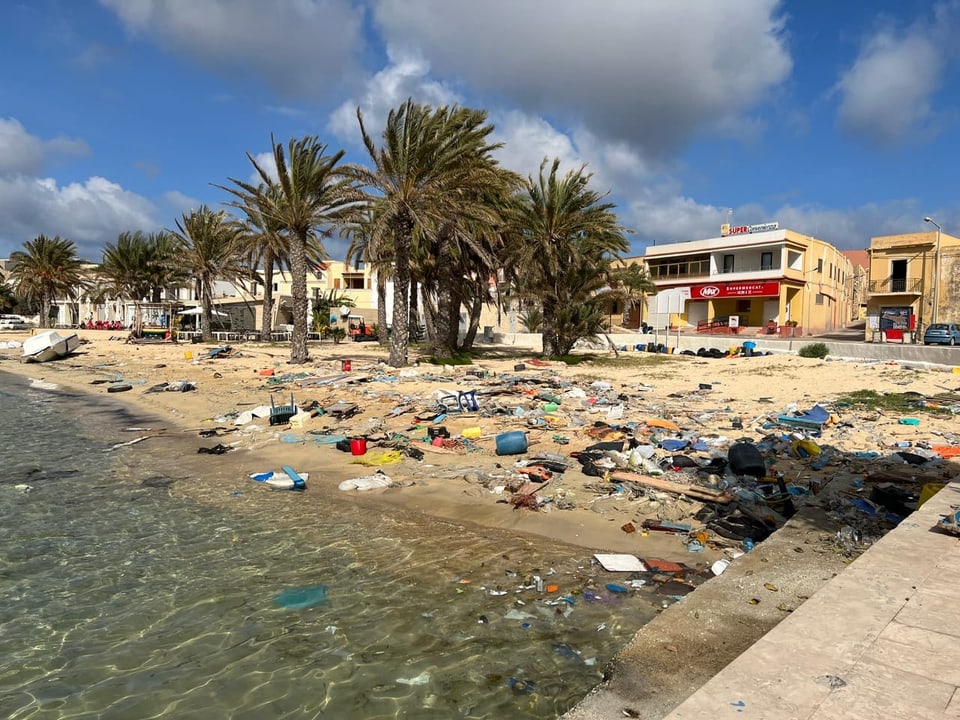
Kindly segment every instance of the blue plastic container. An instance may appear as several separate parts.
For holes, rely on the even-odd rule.
[[[526,453],[528,446],[527,435],[525,431],[510,431],[496,436],[496,455],[512,455]]]

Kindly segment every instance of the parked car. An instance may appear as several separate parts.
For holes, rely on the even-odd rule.
[[[960,324],[952,323],[934,323],[927,328],[924,334],[923,341],[925,345],[936,344],[940,344],[955,345],[960,344]]]
[[[7,314],[3,315],[0,315],[0,330],[23,330],[31,328],[32,324],[25,317],[18,315]]]

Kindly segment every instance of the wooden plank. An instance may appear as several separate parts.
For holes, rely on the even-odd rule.
[[[717,491],[703,487],[677,483],[659,477],[647,476],[625,471],[614,471],[610,473],[610,479],[634,482],[647,487],[668,492],[685,495],[696,499],[725,504],[730,503],[735,497],[730,493]]]

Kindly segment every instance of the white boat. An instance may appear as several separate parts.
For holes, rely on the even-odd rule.
[[[80,345],[79,336],[74,332],[59,332],[55,330],[48,330],[26,338],[23,342],[22,362],[44,362],[63,357],[75,351]]]

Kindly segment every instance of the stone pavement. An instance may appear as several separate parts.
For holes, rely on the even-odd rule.
[[[827,584],[821,590],[666,716],[665,720],[744,718],[779,720],[942,719],[960,716],[960,539],[932,529],[940,517],[960,504],[960,483],[947,486]]]

